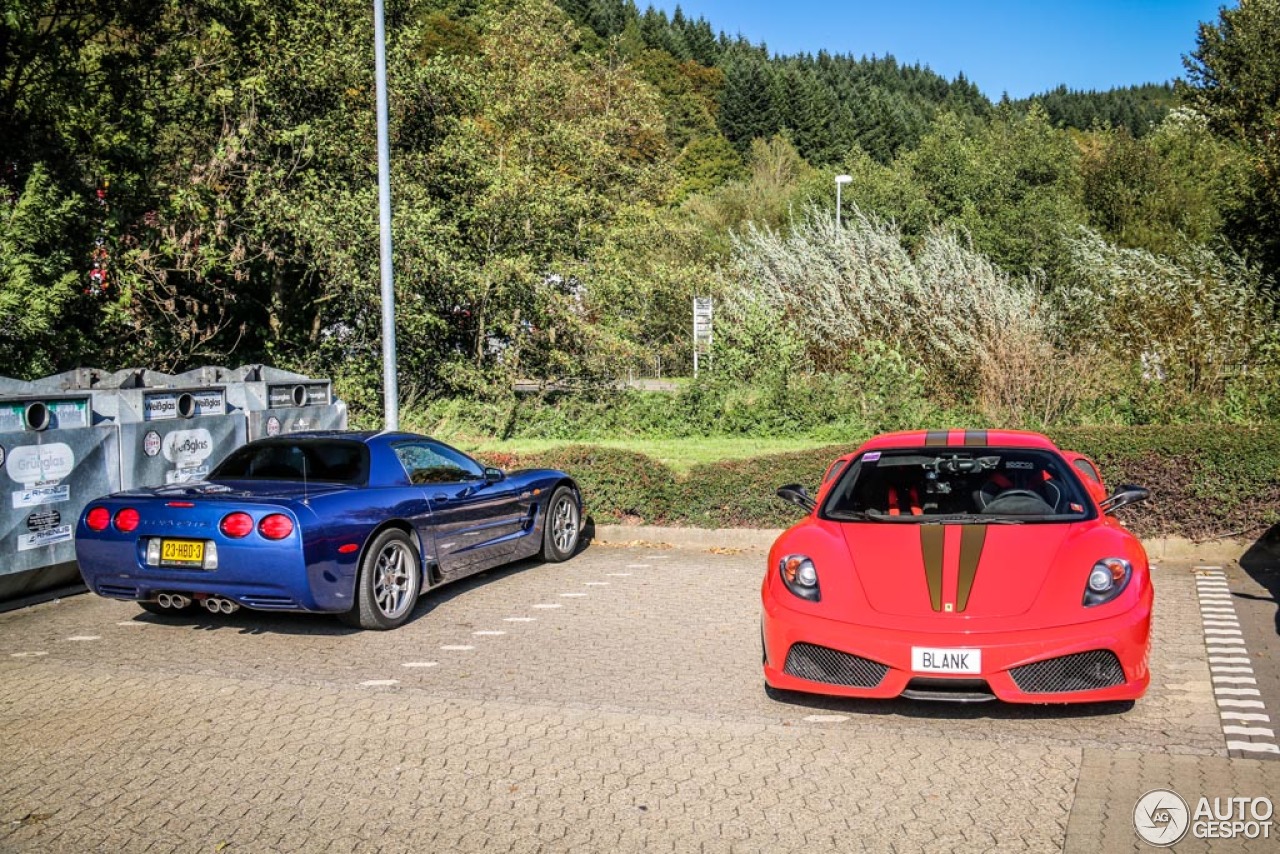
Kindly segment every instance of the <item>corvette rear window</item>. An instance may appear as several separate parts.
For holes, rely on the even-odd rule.
[[[1096,512],[1075,471],[1057,454],[1043,449],[970,447],[956,448],[926,447],[865,453],[850,465],[832,488],[819,514],[834,521],[875,521],[917,523],[949,521],[982,523],[1001,523],[1075,521],[1093,517]]]
[[[210,474],[209,480],[259,480],[329,482],[360,485],[368,482],[369,456],[367,447],[361,442],[327,439],[295,439],[281,438],[258,441],[237,449]]]

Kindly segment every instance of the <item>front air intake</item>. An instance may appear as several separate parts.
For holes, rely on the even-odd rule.
[[[820,646],[804,643],[796,643],[789,649],[783,673],[815,682],[861,688],[873,688],[879,685],[889,670],[888,666],[865,658]]]
[[[1122,666],[1114,653],[1108,650],[1094,650],[1036,662],[1011,669],[1010,674],[1019,689],[1026,693],[1038,694],[1088,691],[1117,686],[1126,682]]]

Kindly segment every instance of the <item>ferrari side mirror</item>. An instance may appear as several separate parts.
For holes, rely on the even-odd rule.
[[[1114,493],[1102,501],[1100,505],[1104,513],[1110,514],[1123,507],[1140,502],[1148,498],[1150,494],[1148,489],[1132,484],[1122,484]]]
[[[794,483],[779,487],[776,492],[777,496],[787,502],[795,505],[808,512],[815,508],[816,502],[808,493],[804,486]]]

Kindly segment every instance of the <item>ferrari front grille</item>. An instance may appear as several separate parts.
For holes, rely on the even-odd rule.
[[[879,685],[889,670],[886,665],[854,655],[820,646],[797,642],[790,648],[784,667],[785,674],[812,681],[858,688],[873,688]]]
[[[1009,673],[1021,691],[1034,694],[1072,692],[1101,689],[1123,684],[1125,680],[1123,669],[1116,655],[1108,650],[1093,650],[1032,663],[1011,669]]]

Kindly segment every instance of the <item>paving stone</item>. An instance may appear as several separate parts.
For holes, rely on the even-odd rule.
[[[1098,709],[867,703],[765,692],[757,658],[761,554],[594,547],[563,565],[524,564],[436,591],[423,599],[410,623],[393,633],[354,632],[328,617],[247,613],[159,618],[122,603],[82,595],[0,616],[0,851],[27,851],[610,851],[1085,850],[1133,850],[1132,807],[1146,782],[1164,780],[1190,787],[1257,785],[1280,791],[1273,764],[1228,759],[1217,716],[1189,567],[1161,566],[1149,695],[1131,708]],[[609,579],[557,609],[533,609],[568,590]],[[462,644],[476,649],[435,659],[439,647]],[[399,679],[395,687],[361,687],[362,681]],[[810,715],[838,715],[839,722],[805,722]],[[49,655],[14,659],[10,653],[35,649]],[[93,643],[64,640],[78,634],[102,636]],[[536,623],[509,623],[504,618],[535,615]],[[402,667],[431,657],[436,668]],[[473,635],[501,624],[506,635]]]

